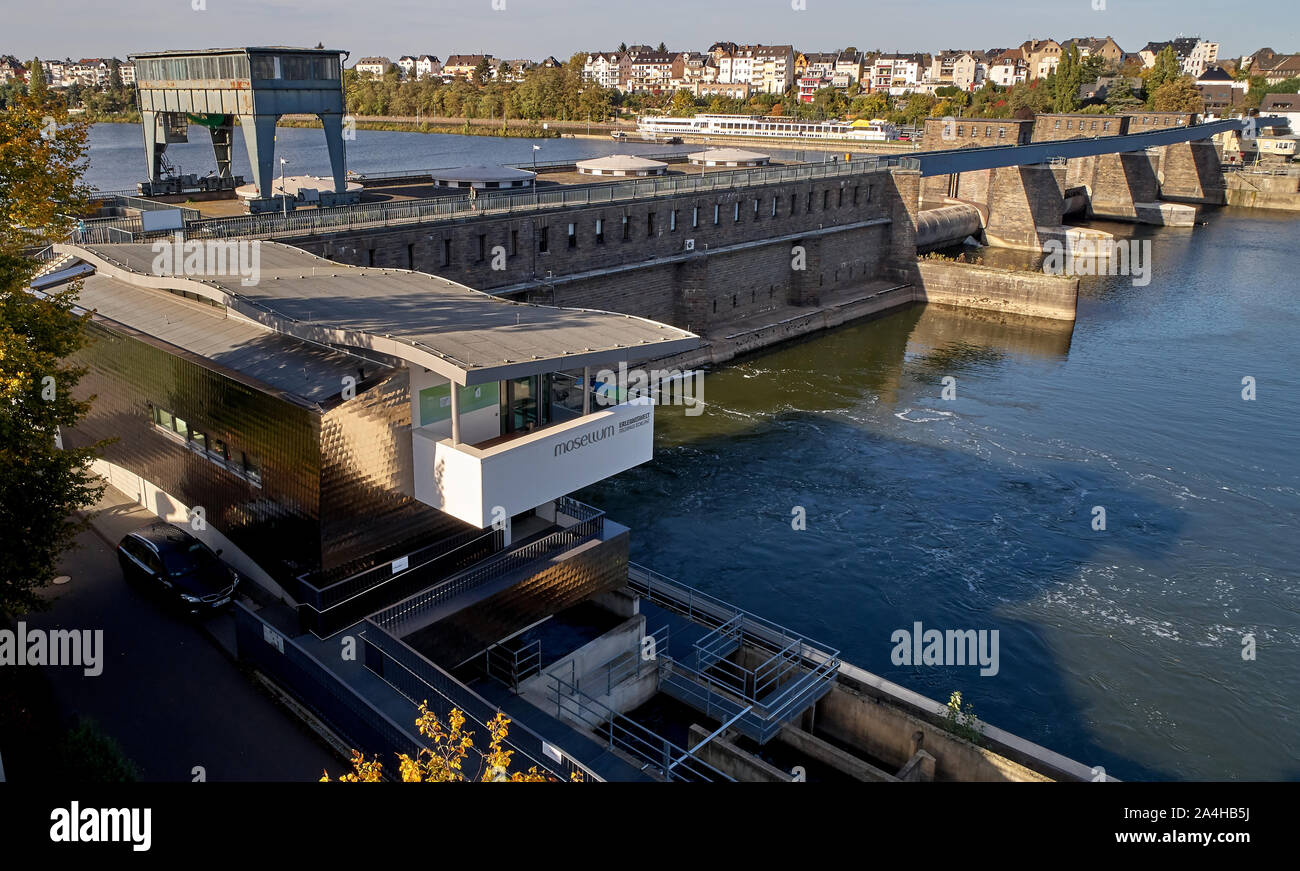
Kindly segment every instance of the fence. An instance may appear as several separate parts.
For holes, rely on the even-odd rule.
[[[433,587],[375,613],[371,619],[395,635],[404,636],[432,622],[440,608],[451,600],[586,542],[600,538],[604,528],[604,513],[566,497],[557,501],[557,510],[576,519],[573,525],[517,548],[503,552],[447,579]]]
[[[414,756],[425,745],[414,732],[414,724],[399,725],[356,692],[290,638],[253,613],[241,602],[234,605],[237,652],[240,660],[266,675],[287,690],[353,748],[369,756],[378,755],[389,773],[397,770],[393,754],[403,753]],[[317,773],[304,771],[304,777]]]
[[[386,603],[391,603],[499,551],[503,545],[503,532],[495,529],[484,531],[473,530],[435,543],[404,556],[408,568],[395,571],[393,562],[385,562],[336,581],[315,583],[306,575],[298,577],[298,599],[304,627],[320,637],[325,637],[355,622]]]
[[[469,688],[368,618],[361,633],[366,667],[414,704],[427,701],[439,707],[459,709],[473,723],[482,729],[480,735],[487,736],[486,724],[501,711]],[[600,777],[559,748],[554,747],[518,720],[511,722],[505,748],[515,752],[512,762],[516,771],[535,766],[562,780],[601,781]]]

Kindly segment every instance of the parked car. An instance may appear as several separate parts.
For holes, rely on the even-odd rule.
[[[159,521],[127,534],[117,547],[118,559],[126,581],[137,583],[149,593],[158,595],[165,601],[190,614],[209,613],[229,604],[240,581],[238,574],[219,559],[221,551],[213,552],[207,545],[184,530],[166,522]]]

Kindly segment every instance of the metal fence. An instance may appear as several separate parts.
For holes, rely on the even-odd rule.
[[[239,660],[258,670],[286,690],[353,748],[371,757],[378,754],[390,779],[397,768],[393,754],[415,755],[426,745],[414,731],[414,724],[399,725],[351,688],[292,639],[252,612],[242,603],[235,603],[233,612],[236,626],[236,642]],[[303,771],[305,777],[318,773]]]
[[[435,543],[406,555],[406,568],[394,571],[393,562],[385,562],[344,578],[330,582],[304,574],[298,578],[298,600],[304,627],[320,637],[325,637],[359,620],[383,605],[388,604],[501,550],[504,536],[502,530],[490,529],[485,531],[473,530]]]
[[[857,175],[892,167],[920,168],[914,157],[872,156],[848,161],[737,170],[722,170],[701,174],[644,178],[546,191],[482,194],[474,200],[443,197],[304,210],[287,215],[261,214],[203,220],[187,226],[189,238],[288,238],[327,232],[392,226],[471,217],[541,211],[561,207],[633,201],[685,194],[734,190],[776,183]]]
[[[483,731],[477,737],[487,736],[486,723],[502,711],[393,635],[369,618],[361,632],[366,667],[414,704],[428,702],[441,709],[440,719],[452,708],[459,710]],[[504,747],[515,752],[512,763],[516,772],[534,766],[564,781],[602,781],[597,774],[559,748],[552,745],[520,721],[512,721]]]
[[[544,537],[496,555],[450,577],[438,584],[373,614],[371,620],[398,636],[404,636],[432,622],[438,610],[449,601],[586,542],[597,539],[603,534],[605,513],[566,497],[557,501],[557,510],[575,519],[574,524]]]
[[[707,782],[734,781],[731,777],[694,756],[668,739],[601,703],[584,692],[573,682],[557,675],[550,674],[549,700],[556,705],[556,716],[576,720],[601,737],[610,749],[617,749],[655,768],[661,776],[670,781]]]

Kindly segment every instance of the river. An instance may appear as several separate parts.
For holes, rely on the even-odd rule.
[[[355,139],[346,143],[347,168],[360,173],[409,169],[426,169],[471,165],[530,164],[534,158],[533,145],[541,146],[535,157],[538,162],[588,158],[617,153],[660,154],[701,150],[704,146],[654,144],[633,139],[618,142],[608,138],[563,138],[529,139],[357,129]],[[134,190],[137,183],[147,177],[148,166],[140,124],[92,124],[89,135],[89,166],[83,180],[92,188],[105,191]],[[287,159],[286,173],[330,176],[330,166],[323,131],[318,128],[277,128],[275,172],[279,174],[279,158]],[[203,176],[216,167],[207,129],[191,124],[188,142],[168,145],[167,156],[180,172]],[[253,181],[241,130],[235,130],[234,173]],[[766,147],[759,149],[777,158],[797,156],[800,152]],[[819,160],[829,155],[811,151],[808,159]]]
[[[1083,278],[1077,324],[997,321],[943,307],[918,305],[743,359],[705,377],[706,413],[689,418],[680,407],[658,409],[655,461],[578,494],[633,528],[633,559],[841,650],[844,659],[943,702],[958,689],[980,718],[1124,779],[1294,779],[1300,776],[1300,471],[1296,426],[1300,404],[1300,292],[1292,260],[1300,224],[1284,215],[1224,210],[1193,231],[1101,225],[1103,229],[1151,238],[1155,267],[1148,286],[1117,276]],[[974,667],[895,666],[891,634],[917,622],[927,629],[999,630],[1000,669],[982,678]],[[955,377],[956,399],[942,399],[944,376]],[[791,528],[796,505],[806,511],[806,530]],[[1256,400],[1242,399],[1245,376],[1255,378]],[[1255,660],[1242,659],[1245,635],[1254,635]],[[1105,530],[1093,529],[1094,506],[1105,508]]]

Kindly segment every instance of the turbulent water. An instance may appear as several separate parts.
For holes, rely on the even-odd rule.
[[[1007,325],[938,306],[917,306],[754,356],[706,376],[706,414],[687,418],[679,407],[658,409],[655,461],[580,494],[633,528],[633,559],[839,649],[845,659],[941,701],[959,689],[981,718],[1123,779],[1293,779],[1300,776],[1300,443],[1295,432],[1300,409],[1300,288],[1293,261],[1300,225],[1294,218],[1232,210],[1207,214],[1208,225],[1189,230],[1104,229],[1152,237],[1155,268],[1147,287],[1118,276],[1084,279],[1076,325],[1031,321]],[[927,628],[999,630],[1000,671],[982,678],[974,667],[894,666],[890,634],[918,622]],[[791,528],[796,505],[806,510],[807,530]],[[955,377],[956,399],[942,399],[945,375]],[[1255,637],[1255,660],[1242,659],[1245,635]],[[1255,378],[1256,400],[1242,399],[1245,376]],[[1105,530],[1093,529],[1096,505],[1105,508]]]
[[[534,160],[533,144],[540,146],[535,159],[540,162],[586,158],[618,153],[653,154],[699,150],[702,146],[667,146],[633,140],[621,142],[596,138],[531,139],[365,130],[358,129],[355,140],[347,142],[347,168],[361,173],[407,169],[426,169],[470,165],[527,164]],[[104,191],[134,190],[136,183],[146,178],[148,165],[139,124],[96,124],[91,127],[89,168],[84,180],[92,187]],[[281,128],[277,131],[275,172],[279,174],[279,157],[287,159],[286,174],[330,175],[330,166],[323,130],[310,128]],[[166,156],[183,172],[203,176],[216,167],[206,128],[190,125],[189,142],[169,145]],[[235,130],[234,173],[253,181],[241,130]],[[799,156],[800,152],[763,148],[777,158]],[[825,156],[820,152],[810,152],[807,159],[818,160]]]

